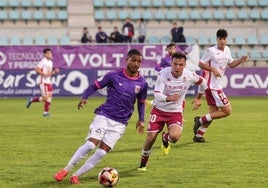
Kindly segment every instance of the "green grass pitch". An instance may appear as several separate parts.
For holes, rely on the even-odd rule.
[[[111,166],[117,169],[120,175],[120,179],[117,188],[147,188],[151,187],[166,188],[211,188],[233,187],[235,188],[268,187],[268,97],[245,98],[239,97],[230,99],[233,110],[231,116],[223,119],[215,120],[208,130],[205,136],[207,143],[192,143],[192,136],[193,116],[204,114],[207,110],[205,100],[198,111],[191,110],[191,102],[192,98],[188,97],[184,114],[185,120],[183,134],[179,142],[173,145],[169,155],[163,156],[160,149],[161,141],[159,136],[154,146],[146,172],[135,171],[140,161],[141,148],[147,134],[139,135],[134,128],[137,118],[136,112],[130,121],[125,134],[112,151],[92,170],[80,178],[82,184],[80,188],[101,187],[97,180],[98,173],[103,167]],[[62,188],[75,187],[68,182],[69,176],[62,182],[58,183],[54,181],[53,176],[57,171],[63,168],[78,147],[83,143],[88,131],[88,127],[94,116],[93,112],[96,106],[103,102],[105,98],[90,98],[86,107],[78,112],[77,107],[80,98],[66,98],[54,97],[51,109],[52,118],[42,118],[43,103],[33,103],[29,109],[25,109],[26,99],[22,98],[14,99],[0,99],[0,106],[1,110],[0,117],[0,149],[1,153],[0,162],[0,187],[7,188],[19,187],[24,188]],[[147,121],[149,112],[148,108],[146,116]]]

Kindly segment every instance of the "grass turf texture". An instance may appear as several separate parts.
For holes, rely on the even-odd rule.
[[[183,134],[179,142],[173,145],[170,154],[164,157],[160,149],[161,143],[160,135],[155,143],[146,172],[135,171],[140,161],[141,148],[147,134],[140,135],[136,133],[135,126],[137,118],[136,112],[131,119],[125,134],[112,151],[91,171],[80,178],[82,184],[78,187],[100,187],[97,178],[98,173],[103,167],[112,166],[118,170],[120,177],[117,187],[127,188],[170,187],[183,187],[187,188],[194,187],[268,187],[268,155],[267,151],[268,135],[267,126],[268,118],[267,114],[268,108],[268,102],[267,97],[245,98],[231,98],[233,113],[227,118],[215,120],[208,130],[205,136],[207,143],[193,143],[192,136],[193,116],[204,114],[207,110],[204,99],[201,109],[196,112],[191,110],[191,98],[187,98],[186,108],[184,114],[185,121]],[[1,153],[0,168],[1,175],[0,182],[0,187],[7,188],[21,187],[26,188],[59,188],[74,187],[68,182],[69,176],[61,183],[54,182],[53,175],[65,165],[76,150],[83,143],[88,131],[88,126],[94,116],[93,112],[96,106],[103,102],[105,98],[90,98],[86,107],[78,112],[77,107],[80,98],[54,98],[51,110],[52,117],[48,118],[42,117],[43,103],[33,103],[29,109],[25,109],[26,99],[21,98],[17,99],[0,99],[1,113],[0,112],[1,124],[0,149]],[[148,119],[149,108],[145,119]]]

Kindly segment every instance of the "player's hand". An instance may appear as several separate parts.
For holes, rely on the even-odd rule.
[[[59,68],[55,68],[53,72],[55,73],[53,74],[56,74],[60,72],[60,69]]]
[[[243,63],[249,60],[249,56],[243,56],[240,58],[240,62]]]
[[[214,68],[211,72],[213,73],[215,77],[221,77],[221,75],[219,71],[215,69]]]
[[[194,98],[191,104],[193,105],[193,110],[196,110],[201,106],[202,100],[197,98]]]
[[[169,102],[173,102],[178,101],[180,97],[179,94],[175,94],[167,96],[166,101]]]
[[[86,99],[82,99],[79,103],[78,106],[78,110],[82,109],[87,103],[87,100]]]
[[[143,134],[144,132],[144,122],[138,121],[136,124],[136,129],[138,129],[138,133],[140,134]]]

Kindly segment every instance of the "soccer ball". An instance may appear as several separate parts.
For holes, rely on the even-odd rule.
[[[99,173],[98,176],[98,180],[100,184],[104,187],[113,187],[118,183],[119,179],[119,175],[116,169],[115,169],[111,167],[107,167],[103,168]]]

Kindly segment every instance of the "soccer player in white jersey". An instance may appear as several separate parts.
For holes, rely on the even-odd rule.
[[[201,99],[202,95],[207,87],[206,80],[200,76],[193,72],[192,72],[185,68],[186,64],[186,57],[184,53],[180,52],[177,52],[172,55],[172,59],[171,66],[161,70],[158,75],[154,90],[154,98],[153,107],[150,114],[149,123],[147,130],[147,137],[144,144],[142,149],[140,166],[137,170],[146,171],[146,166],[150,155],[152,150],[152,147],[158,135],[163,129],[166,124],[167,126],[168,132],[163,132],[162,137],[162,143],[163,141],[162,150],[164,155],[168,154],[170,150],[170,143],[176,143],[179,139],[182,133],[183,127],[183,102],[185,98],[187,91],[193,84],[199,85],[198,89],[198,93],[192,102],[194,110],[198,109],[201,104]]]
[[[76,172],[71,175],[70,182],[73,184],[80,184],[79,177],[94,168],[96,164],[100,162],[105,155],[114,147],[117,141],[121,138],[125,131],[129,120],[134,112],[134,106],[137,100],[137,110],[139,119],[136,124],[136,128],[138,129],[139,133],[143,133],[144,126],[145,104],[144,105],[147,95],[147,91],[148,85],[144,77],[141,76],[138,70],[140,67],[142,60],[141,54],[137,49],[133,49],[128,52],[126,60],[127,64],[126,68],[115,71],[112,71],[92,83],[85,91],[81,100],[78,105],[78,109],[81,109],[87,102],[88,97],[97,90],[107,87],[107,99],[103,104],[96,108],[95,112],[96,116],[90,126],[89,132],[85,143],[79,147],[68,163],[63,169],[56,173],[54,177],[56,181],[62,181],[76,164],[86,157],[89,152],[97,148],[93,154],[89,158]]]
[[[52,50],[48,48],[43,49],[44,57],[40,60],[35,69],[36,72],[41,76],[39,84],[39,88],[41,93],[41,96],[31,97],[27,102],[26,107],[29,108],[32,103],[35,102],[44,102],[44,107],[43,116],[45,117],[49,117],[49,111],[52,100],[53,88],[51,80],[51,76],[59,72],[59,69],[57,68],[56,67],[53,71],[53,64],[52,60],[53,58],[52,54]]]
[[[200,117],[198,116],[194,118],[194,125],[193,129],[194,133],[193,142],[205,142],[204,135],[206,131],[212,120],[226,117],[231,114],[231,107],[230,103],[223,90],[221,83],[221,79],[224,75],[227,65],[231,68],[234,68],[243,63],[247,61],[249,57],[245,55],[238,59],[234,60],[231,55],[230,48],[226,45],[228,34],[225,29],[219,29],[216,34],[217,40],[217,44],[207,49],[206,51],[200,60],[199,67],[204,70],[204,78],[207,80],[208,88],[205,93],[208,107],[208,114],[204,115]]]

